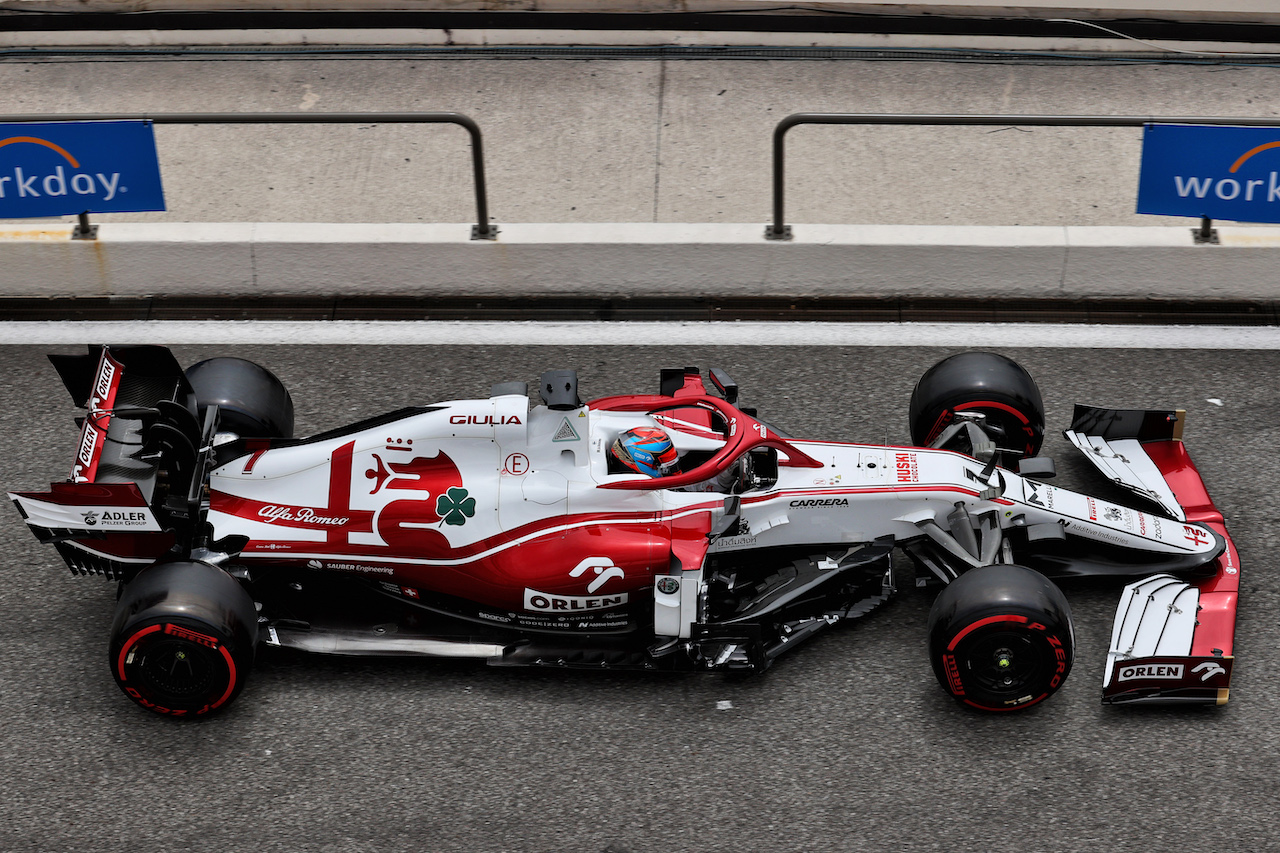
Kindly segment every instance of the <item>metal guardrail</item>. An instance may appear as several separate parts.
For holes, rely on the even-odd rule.
[[[495,240],[499,229],[489,220],[484,170],[481,131],[476,122],[468,116],[454,112],[299,113],[270,113],[184,113],[136,114],[116,113],[112,114],[0,115],[0,123],[25,123],[67,121],[150,121],[156,124],[377,124],[400,123],[449,123],[461,126],[470,133],[478,223],[472,227],[472,239]],[[81,214],[77,232],[88,238],[91,227],[86,214]]]
[[[811,124],[874,125],[978,125],[1008,127],[1025,126],[1090,127],[1141,127],[1147,124],[1187,124],[1280,127],[1280,119],[1252,117],[1183,117],[1063,115],[923,114],[795,113],[784,118],[776,125],[773,136],[773,223],[766,226],[764,236],[767,240],[791,240],[792,228],[784,223],[784,205],[785,161],[784,139],[788,130],[798,125]],[[1206,218],[1198,230],[1198,240],[1211,241],[1209,222]]]

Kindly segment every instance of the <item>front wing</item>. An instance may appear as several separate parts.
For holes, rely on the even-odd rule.
[[[1226,540],[1226,549],[1214,563],[1212,574],[1192,581],[1161,573],[1126,586],[1118,606],[1104,677],[1102,703],[1225,704],[1229,695],[1239,583],[1239,556],[1223,520],[1180,437],[1185,413],[1117,410],[1078,406],[1067,436],[1101,471],[1114,481],[1165,506],[1172,497],[1183,520],[1212,529]]]

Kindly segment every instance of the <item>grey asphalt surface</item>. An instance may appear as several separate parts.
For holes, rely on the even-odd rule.
[[[0,114],[233,111],[459,111],[476,119],[484,134],[491,215],[498,222],[770,222],[771,133],[780,119],[794,112],[841,112],[1276,116],[1280,68],[1135,63],[1091,66],[835,60],[478,60],[265,58],[145,61],[33,60],[0,58]],[[1169,225],[1187,220],[1134,214],[1141,140],[1140,129],[880,127],[809,126],[788,133],[787,220],[794,223],[980,225]],[[104,215],[101,221],[258,222],[469,222],[475,214],[467,134],[452,126],[162,126],[156,129],[169,212]]]
[[[1075,403],[1188,408],[1186,440],[1240,547],[1243,579],[1232,702],[1224,708],[1104,709],[1097,700],[1117,591],[1109,586],[1071,586],[1078,650],[1074,671],[1057,697],[1025,713],[985,717],[963,709],[941,693],[925,657],[923,629],[930,598],[910,588],[911,568],[903,562],[903,593],[886,610],[815,640],[757,679],[492,669],[473,663],[327,658],[264,651],[243,695],[219,718],[183,724],[139,711],[119,693],[108,672],[105,641],[115,592],[103,579],[71,577],[51,548],[36,544],[13,510],[0,515],[0,733],[0,849],[22,853],[193,850],[337,851],[655,851],[1221,851],[1278,849],[1273,825],[1280,754],[1280,652],[1275,641],[1280,595],[1274,571],[1279,394],[1268,378],[1280,369],[1280,352],[1009,350],[1036,376],[1045,397],[1060,485],[1106,491],[1059,435]],[[483,395],[493,381],[533,378],[548,367],[577,367],[585,397],[654,388],[660,366],[721,365],[743,386],[743,402],[795,435],[906,442],[906,406],[915,377],[947,351],[941,349],[372,347],[178,347],[183,363],[221,353],[255,358],[277,372],[292,389],[303,435],[406,404]],[[75,440],[73,409],[39,347],[4,347],[0,357],[0,485],[34,489],[66,474]]]

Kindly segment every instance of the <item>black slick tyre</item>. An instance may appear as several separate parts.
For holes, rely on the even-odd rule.
[[[294,409],[291,397],[282,382],[270,371],[254,362],[234,357],[218,357],[199,362],[187,369],[186,376],[193,389],[201,419],[208,405],[217,404],[221,413],[220,430],[234,433],[243,438],[292,438],[294,426]]]
[[[115,610],[108,657],[115,680],[128,697],[143,708],[168,716],[191,717],[207,715],[225,708],[241,692],[252,666],[257,638],[257,614],[253,600],[237,581],[216,566],[192,561],[157,564],[147,568],[125,587]]]
[[[999,354],[983,352],[966,352],[946,358],[931,367],[922,375],[912,394],[909,413],[912,442],[918,446],[929,446],[955,418],[956,411],[976,411],[985,414],[987,423],[996,428],[990,432],[999,447],[1014,451],[1026,457],[1036,456],[1043,442],[1045,420],[1043,402],[1038,388],[1029,373],[1013,360]]]
[[[932,608],[928,619],[930,659],[939,684],[959,702],[984,711],[1020,710],[1036,705],[1058,690],[1069,674],[1075,651],[1070,609],[1064,595],[1051,581],[1033,570],[1014,565],[996,565],[969,570],[942,590]]]

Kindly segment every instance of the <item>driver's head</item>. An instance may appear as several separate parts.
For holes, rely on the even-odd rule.
[[[611,447],[611,454],[627,469],[656,478],[678,472],[678,455],[668,434],[662,429],[655,427],[637,427],[621,433]]]

